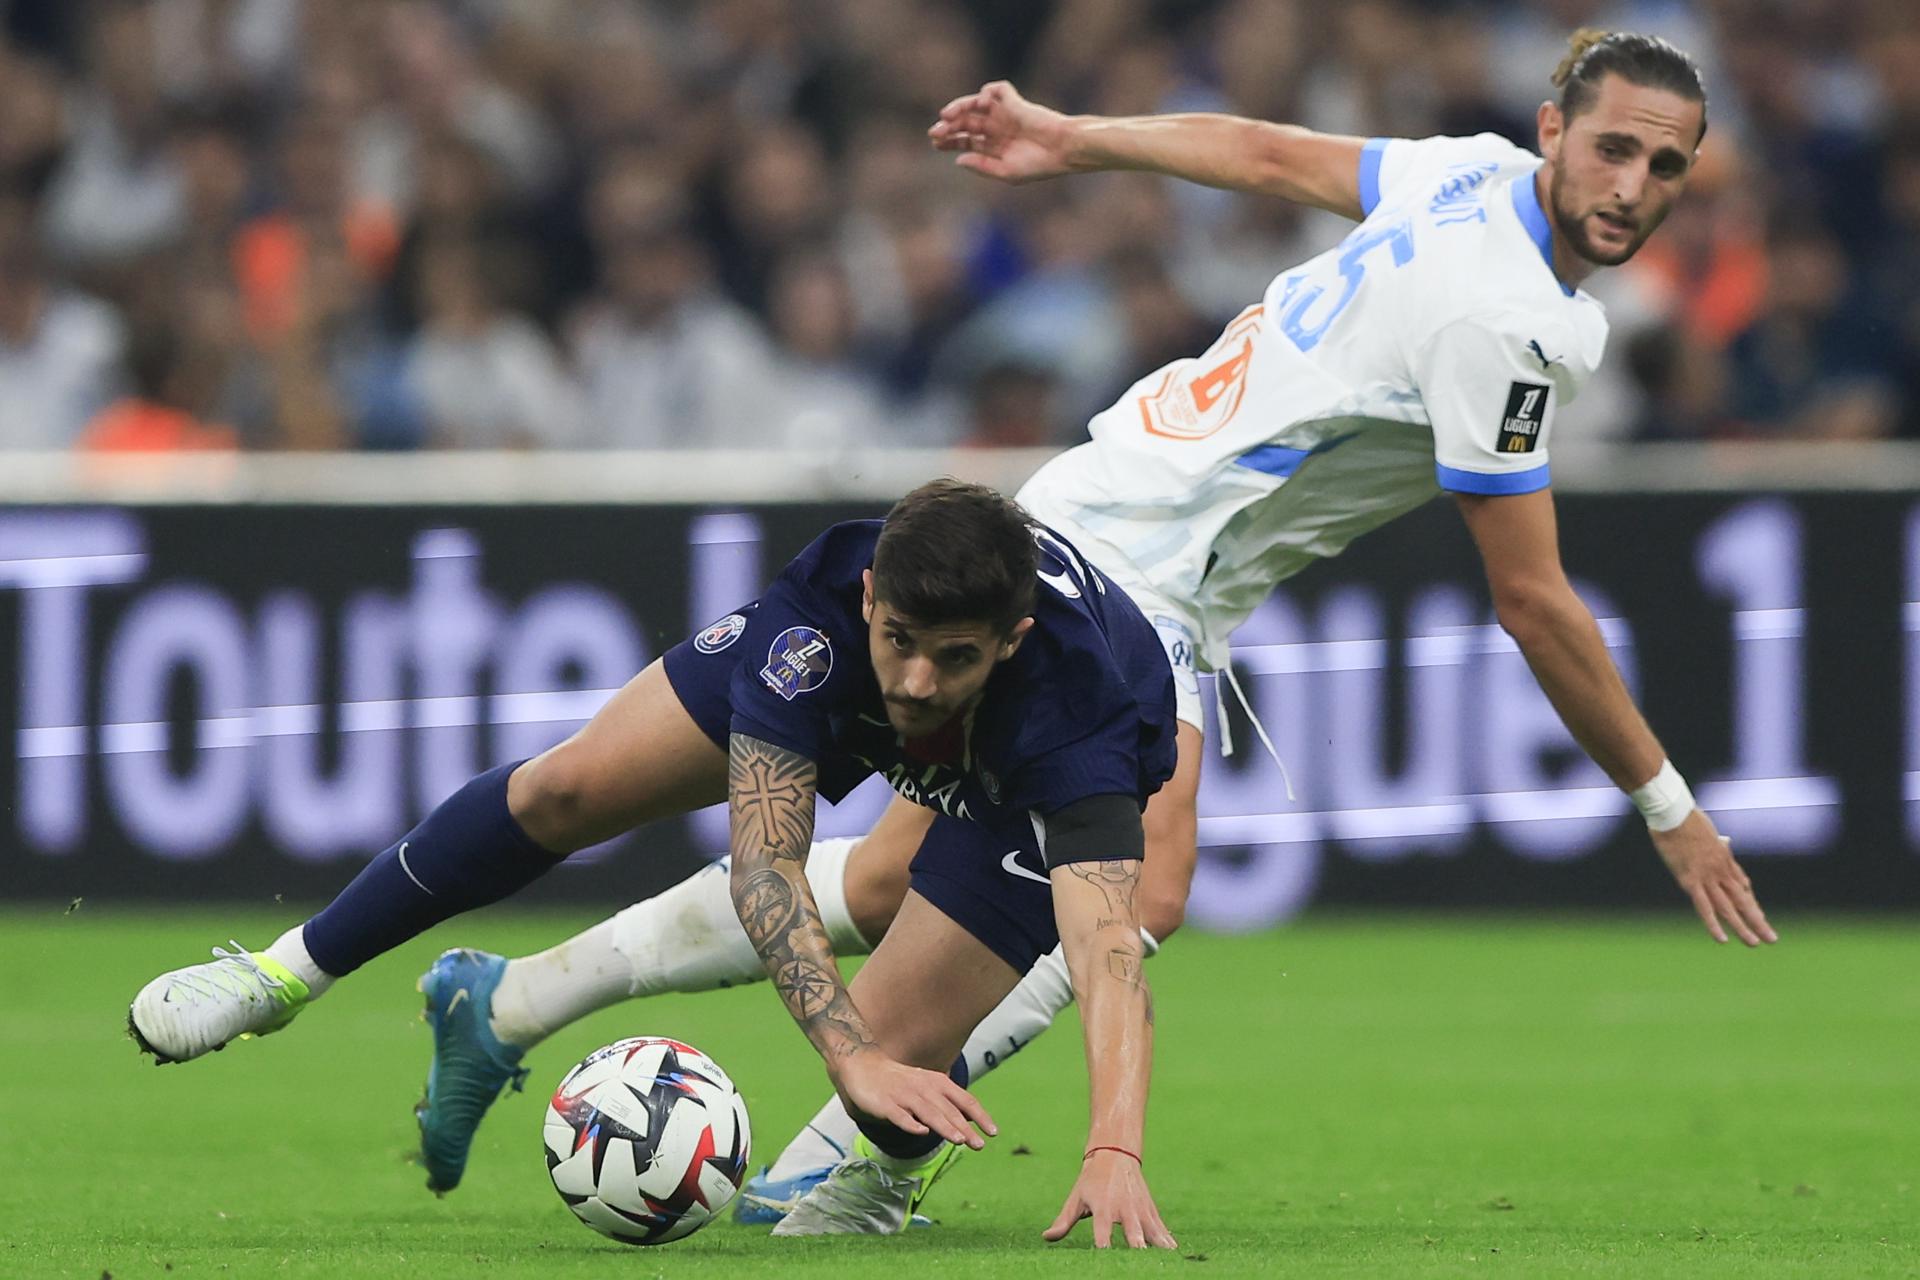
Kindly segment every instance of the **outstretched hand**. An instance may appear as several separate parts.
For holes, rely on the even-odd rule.
[[[995,81],[948,104],[927,133],[935,149],[956,153],[956,164],[984,176],[1011,183],[1023,183],[1064,175],[1071,170],[1067,149],[1071,130],[1068,116],[1025,100],[1008,81]]]
[[[936,1133],[945,1140],[977,1150],[985,1148],[984,1135],[997,1136],[997,1127],[986,1109],[974,1096],[944,1073],[906,1065],[872,1049],[843,1060],[836,1073],[836,1084],[852,1111],[887,1122],[910,1134]]]
[[[1682,889],[1688,894],[1710,935],[1718,942],[1727,942],[1727,926],[1749,947],[1779,941],[1753,893],[1751,881],[1732,856],[1729,839],[1718,834],[1706,812],[1697,809],[1671,831],[1650,833],[1656,848]]]
[[[1084,1161],[1080,1174],[1056,1220],[1042,1234],[1049,1242],[1064,1239],[1082,1218],[1092,1218],[1093,1245],[1100,1250],[1110,1247],[1112,1229],[1118,1225],[1128,1247],[1177,1249],[1177,1242],[1165,1226],[1145,1182],[1141,1165],[1127,1154],[1105,1149],[1092,1152]]]

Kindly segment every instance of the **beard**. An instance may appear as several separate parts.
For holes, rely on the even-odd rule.
[[[1560,233],[1583,260],[1601,267],[1617,266],[1626,262],[1635,254],[1658,224],[1658,220],[1641,223],[1635,235],[1623,248],[1615,250],[1603,249],[1595,243],[1586,228],[1587,218],[1576,214],[1565,203],[1562,187],[1562,173],[1556,169],[1549,180],[1549,213]]]

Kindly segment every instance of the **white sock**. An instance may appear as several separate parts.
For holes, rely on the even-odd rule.
[[[1036,1038],[1073,999],[1062,950],[1058,947],[1037,961],[1027,975],[977,1027],[961,1052],[967,1064],[970,1085]],[[778,1156],[767,1175],[770,1180],[785,1180],[805,1171],[836,1164],[852,1149],[860,1130],[836,1094]],[[907,1167],[917,1167],[920,1162],[908,1161]]]
[[[801,1173],[835,1165],[851,1153],[859,1131],[837,1094],[832,1096],[809,1123],[788,1145],[768,1171],[768,1179],[777,1181],[789,1179]]]
[[[1062,948],[1058,946],[1040,958],[1016,987],[978,1024],[962,1050],[970,1085],[1000,1065],[1045,1031],[1060,1011],[1073,1001],[1072,989]]]
[[[967,1064],[970,1086],[1037,1037],[1072,1000],[1072,991],[1062,948],[1057,947],[1038,961],[1028,974],[977,1027],[961,1052]],[[767,1174],[770,1180],[783,1180],[808,1170],[835,1164],[852,1148],[859,1129],[836,1094],[779,1155]],[[1157,953],[1159,943],[1144,928],[1140,931],[1147,956]]]
[[[286,931],[263,953],[286,968],[308,986],[310,1000],[319,998],[336,980],[335,976],[323,971],[310,955],[304,943],[303,924]]]
[[[724,858],[686,880],[547,951],[510,961],[493,997],[491,1028],[502,1042],[526,1049],[581,1017],[624,1000],[668,992],[695,992],[759,981],[766,977],[760,959],[742,929],[730,895],[730,863]],[[808,881],[837,956],[865,955],[872,949],[848,915],[843,880],[853,839],[816,842],[807,862]]]

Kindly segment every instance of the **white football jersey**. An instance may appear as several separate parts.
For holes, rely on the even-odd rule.
[[[1050,460],[1020,493],[1032,513],[1063,531],[1124,586],[1145,588],[1186,615],[1207,668],[1224,660],[1227,637],[1283,579],[1444,490],[1480,494],[1524,494],[1549,484],[1548,441],[1557,405],[1570,401],[1601,360],[1607,329],[1602,307],[1586,293],[1564,288],[1552,272],[1549,224],[1534,189],[1539,157],[1492,134],[1469,138],[1373,139],[1361,154],[1359,185],[1364,218],[1341,244],[1272,280],[1261,302],[1240,313],[1208,351],[1150,373],[1090,423],[1092,441]]]

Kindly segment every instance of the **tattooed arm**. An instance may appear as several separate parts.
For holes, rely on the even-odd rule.
[[[951,1141],[985,1145],[966,1120],[992,1125],[977,1102],[944,1074],[900,1064],[881,1051],[841,977],[805,873],[805,861],[812,839],[817,772],[813,761],[798,753],[746,735],[732,734],[729,746],[729,794],[732,900],[744,928],[788,1010],[825,1061],[830,1076],[853,1110],[921,1135],[934,1128]]]
[[[1111,1227],[1119,1225],[1129,1246],[1175,1247],[1147,1188],[1140,1159],[1152,1051],[1153,1005],[1142,963],[1145,956],[1134,904],[1142,862],[1133,860],[1069,862],[1051,869],[1055,913],[1076,1000],[1080,1003],[1088,1068],[1091,1118],[1082,1170],[1062,1212],[1045,1234],[1048,1239],[1062,1239],[1081,1217],[1092,1217],[1095,1247],[1106,1247]]]
[[[728,792],[729,796],[732,900],[746,932],[792,1016],[832,1070],[839,1061],[872,1047],[874,1038],[850,1000],[805,876],[805,860],[812,841],[817,774],[814,762],[805,755],[736,733],[730,737]]]

